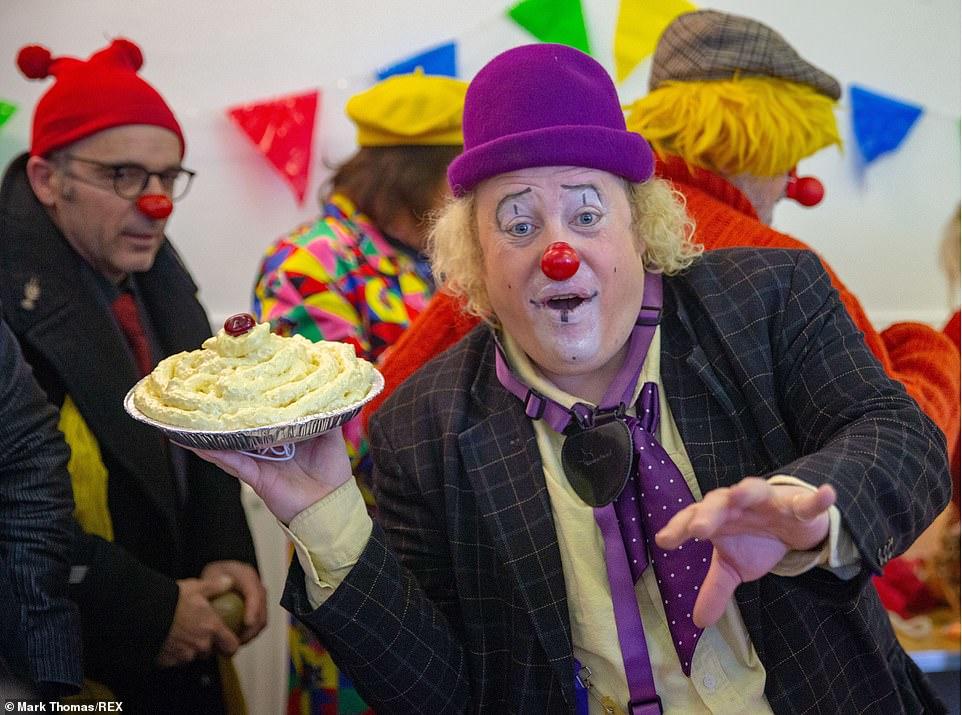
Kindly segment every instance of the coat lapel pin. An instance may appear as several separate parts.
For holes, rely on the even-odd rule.
[[[24,296],[20,303],[21,307],[25,310],[30,311],[36,307],[36,302],[40,299],[41,291],[39,280],[34,276],[28,280],[24,286]]]

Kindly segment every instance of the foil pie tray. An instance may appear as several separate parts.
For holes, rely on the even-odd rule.
[[[193,430],[163,423],[146,416],[134,405],[133,394],[144,378],[129,391],[124,400],[124,408],[134,419],[160,430],[169,440],[186,447],[205,450],[230,450],[252,452],[307,440],[323,433],[339,427],[357,415],[363,406],[383,390],[385,378],[375,369],[374,379],[368,393],[362,400],[335,411],[309,415],[290,422],[249,428],[219,431],[209,430]]]

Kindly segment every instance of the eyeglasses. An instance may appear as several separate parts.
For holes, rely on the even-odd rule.
[[[180,167],[154,173],[137,164],[111,164],[64,153],[64,158],[98,167],[109,174],[116,194],[126,199],[135,199],[145,191],[151,178],[157,176],[165,192],[175,201],[183,197],[189,189],[196,172]],[[71,178],[95,186],[103,186],[88,178],[71,173],[67,173]]]

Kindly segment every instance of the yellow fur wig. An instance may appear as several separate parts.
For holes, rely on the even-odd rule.
[[[629,107],[628,128],[644,136],[660,156],[679,155],[691,166],[730,176],[747,173],[758,176],[775,176],[787,172],[802,159],[831,144],[841,145],[833,109],[834,100],[805,85],[768,77],[737,77],[731,80],[716,81],[666,82]]]

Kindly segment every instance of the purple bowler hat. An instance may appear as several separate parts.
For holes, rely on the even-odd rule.
[[[465,99],[463,122],[464,152],[449,165],[448,180],[454,196],[463,196],[483,180],[507,172],[539,166],[578,166],[606,171],[634,182],[647,180],[653,172],[653,156],[650,147],[640,135],[628,131],[615,86],[605,69],[589,56],[568,46],[546,43],[522,46],[503,52],[482,68],[470,84]]]

